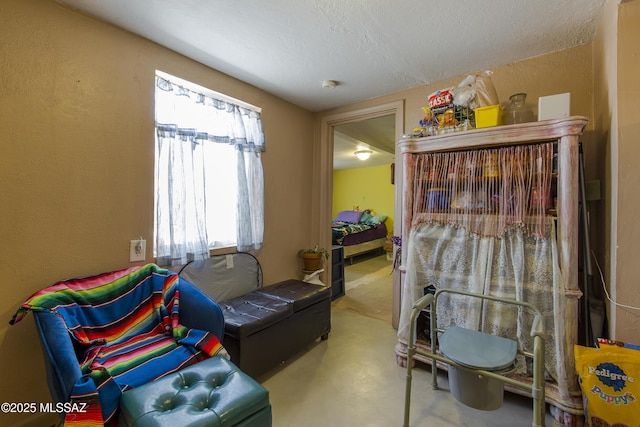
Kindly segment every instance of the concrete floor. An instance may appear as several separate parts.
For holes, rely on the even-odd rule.
[[[346,310],[333,309],[332,316],[332,330],[328,341],[318,341],[298,357],[260,380],[269,391],[273,410],[273,427],[379,427],[402,426],[403,420],[406,370],[397,364],[394,349],[397,340],[396,331],[388,323]],[[440,390],[431,390],[431,374],[428,368],[413,370],[413,379],[410,427],[445,427],[449,426],[490,427],[515,427],[532,425],[532,404],[530,399],[506,392],[503,406],[496,411],[481,411],[470,408],[460,403],[450,394],[446,373],[442,373],[439,379]],[[552,417],[547,410],[546,427],[560,426]]]

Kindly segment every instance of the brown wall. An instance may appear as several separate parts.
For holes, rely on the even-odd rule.
[[[591,44],[577,47],[509,64],[492,67],[492,80],[502,104],[507,105],[511,94],[522,92],[527,93],[527,105],[537,117],[537,97],[567,92],[571,92],[571,114],[593,117],[593,89]],[[427,97],[436,90],[457,86],[466,75],[462,75],[427,85],[389,94],[358,103],[345,106],[323,113],[327,115],[359,109],[394,101],[404,100],[405,109],[404,131],[408,132],[415,128],[424,114],[421,108],[427,105]],[[587,126],[584,138],[585,148],[586,178],[592,179],[596,178],[595,147],[593,131],[594,125],[591,120]],[[470,74],[481,70],[471,70]]]
[[[127,32],[61,7],[52,0],[2,0],[0,7],[0,179],[0,192],[3,203],[0,230],[0,273],[4,279],[0,313],[6,321],[0,327],[0,401],[50,402],[32,319],[11,327],[6,324],[21,302],[34,291],[64,278],[128,267],[128,241],[141,235],[151,242],[153,230],[153,75],[156,68],[261,107],[268,150],[263,156],[265,175],[265,248],[257,254],[263,266],[267,283],[298,276],[297,250],[314,243],[306,227],[312,195],[308,190],[312,175],[319,170],[313,159],[313,123],[321,118],[248,85]],[[623,213],[615,228],[621,247],[617,252],[605,247],[607,224],[617,222],[617,217],[604,221],[605,209],[595,204],[593,223],[602,224],[602,237],[596,232],[595,253],[616,253],[617,295],[639,306],[637,287],[637,230],[633,218],[637,210],[638,170],[634,163],[637,156],[638,114],[637,45],[639,0],[621,4],[619,32],[619,94],[607,78],[594,78],[606,65],[609,42],[600,49],[587,45],[495,68],[493,80],[502,102],[515,92],[526,91],[532,110],[539,96],[571,91],[571,113],[592,118],[584,135],[587,179],[603,179],[603,205],[610,202],[606,191],[615,191],[623,200],[617,210],[607,208],[605,212]],[[405,131],[417,126],[428,95],[434,90],[458,84],[464,75],[329,111],[327,115],[400,100],[405,102]],[[608,147],[608,133],[620,134],[620,189],[611,185],[610,168],[615,170]],[[638,343],[636,312],[624,312],[618,318],[619,337]],[[604,126],[611,108],[593,108],[603,98],[620,104],[620,125]],[[0,425],[27,421],[29,417],[0,414]],[[611,24],[605,22],[605,31],[611,31]]]
[[[618,187],[618,202],[616,231],[617,235],[617,251],[615,301],[629,306],[640,307],[640,263],[638,263],[640,228],[638,217],[640,210],[640,172],[638,168],[638,159],[640,155],[640,109],[638,105],[640,98],[640,43],[640,1],[635,1],[622,3],[619,8],[618,23],[618,75],[617,96],[618,106],[618,167],[617,171]],[[636,343],[640,343],[640,310],[620,307],[615,309],[616,319],[614,332],[617,339]]]
[[[640,111],[637,107],[640,90],[637,71],[640,67],[640,48],[637,42],[640,36],[640,0],[622,2],[609,0],[594,39],[594,80],[595,86],[594,107],[599,138],[603,144],[601,159],[604,181],[605,214],[599,225],[604,231],[605,247],[603,251],[605,278],[612,299],[618,303],[627,306],[640,307],[640,297],[638,279],[640,268],[637,259],[640,226],[637,220],[637,213],[640,209],[638,190],[640,183],[640,172],[637,166],[637,160],[640,150],[638,143],[640,132]],[[608,304],[611,337],[619,340],[640,343],[640,331],[637,326],[640,321],[640,312],[636,309]]]
[[[4,277],[0,305],[0,401],[21,402],[51,402],[45,382],[40,350],[31,316],[13,327],[7,323],[17,308],[31,293],[62,279],[128,267],[128,241],[142,235],[148,242],[147,260],[151,262],[153,233],[154,75],[156,68],[262,108],[267,149],[263,156],[265,180],[265,247],[257,254],[263,266],[265,284],[299,276],[297,250],[312,243],[306,225],[311,197],[307,189],[312,169],[313,114],[130,33],[62,7],[52,0],[2,0],[0,7],[0,189],[2,205],[0,232],[0,277]],[[0,425],[9,425],[30,418],[0,414]]]
[[[637,258],[640,229],[637,219],[640,203],[637,195],[640,182],[640,172],[637,167],[638,149],[638,136],[640,132],[640,111],[637,107],[637,100],[640,95],[640,84],[637,71],[640,67],[640,52],[637,41],[640,36],[640,1],[636,0],[623,2],[608,0],[593,41],[594,97],[594,121],[596,125],[597,137],[601,147],[598,158],[602,178],[603,214],[594,226],[602,231],[603,246],[598,253],[602,265],[606,286],[613,301],[626,306],[640,307],[638,279],[640,268]],[[639,310],[608,303],[609,336],[615,339],[636,343],[640,342],[640,331],[637,326],[640,319]]]
[[[510,64],[492,67],[492,79],[501,103],[506,105],[511,94],[519,92],[527,92],[527,105],[537,115],[537,97],[560,93],[571,92],[571,114],[590,117],[592,113],[592,77],[591,48],[589,44],[577,47]],[[421,108],[427,105],[427,97],[435,90],[457,86],[466,75],[461,75],[427,85],[389,94],[325,112],[322,115],[327,115],[359,109],[399,100],[405,100],[405,131],[411,131],[424,115]],[[594,125],[589,124],[588,130]]]
[[[593,41],[594,99],[594,115],[593,119],[597,132],[597,138],[603,145],[599,158],[599,165],[603,177],[601,189],[602,195],[603,214],[595,225],[603,231],[602,236],[605,243],[599,256],[602,261],[601,266],[604,270],[610,292],[614,286],[615,274],[609,274],[616,269],[611,268],[616,262],[616,251],[610,249],[615,246],[615,233],[611,226],[615,221],[617,209],[617,175],[611,172],[617,169],[617,132],[612,132],[617,126],[617,54],[617,19],[618,1],[607,1]],[[609,311],[608,316],[611,329],[615,329],[615,312]]]

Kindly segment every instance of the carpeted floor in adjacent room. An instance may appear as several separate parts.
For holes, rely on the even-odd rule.
[[[358,257],[351,263],[347,259],[345,267],[345,294],[334,302],[334,309],[348,310],[391,323],[392,309],[392,262],[386,259],[386,255],[377,255],[362,255]]]

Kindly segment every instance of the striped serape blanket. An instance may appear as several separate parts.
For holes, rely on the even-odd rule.
[[[119,401],[122,392],[141,385],[214,355],[226,353],[217,336],[206,331],[189,329],[179,323],[179,276],[154,264],[141,267],[134,267],[110,273],[59,282],[34,294],[20,307],[10,323],[17,323],[31,310],[46,310],[58,315],[77,344],[78,362],[83,375],[74,386],[70,401],[79,405],[70,405],[83,411],[66,413],[65,426],[116,424]]]

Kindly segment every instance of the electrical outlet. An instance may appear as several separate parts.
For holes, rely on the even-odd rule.
[[[146,240],[142,239],[130,240],[130,262],[145,261],[146,253]]]

